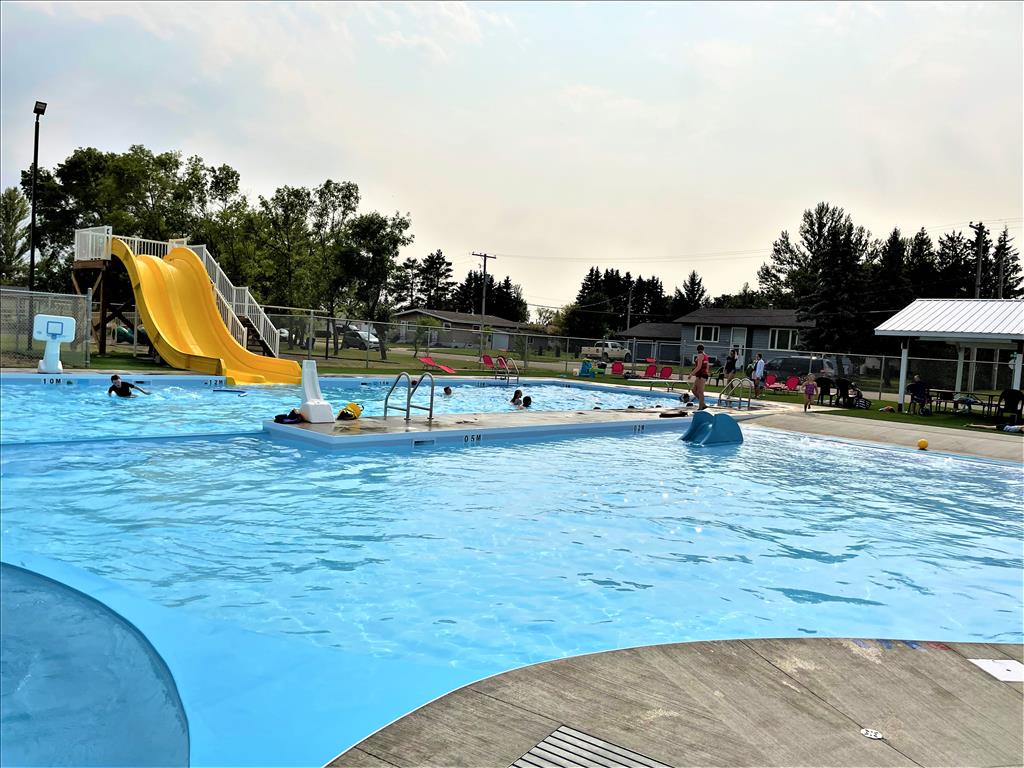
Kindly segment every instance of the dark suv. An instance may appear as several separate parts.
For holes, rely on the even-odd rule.
[[[784,381],[792,375],[802,379],[810,372],[816,377],[823,376],[833,378],[838,375],[835,360],[830,357],[808,357],[789,356],[767,359],[765,366],[765,375],[775,375],[778,380]]]

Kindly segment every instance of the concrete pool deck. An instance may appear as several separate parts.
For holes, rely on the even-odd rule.
[[[332,767],[494,766],[668,765],[673,766],[1007,766],[1024,764],[1022,683],[1001,681],[968,659],[1022,660],[1022,645],[804,638],[698,642],[641,647],[558,660],[524,667],[461,688],[416,710],[360,742],[328,764]],[[860,729],[878,730],[881,740],[865,736]],[[605,758],[590,760],[579,756],[588,750]]]
[[[990,432],[918,424],[890,423],[872,419],[853,418],[836,414],[824,409],[803,413],[798,406],[784,411],[753,412],[757,426],[904,447],[916,450],[918,439],[928,439],[928,450],[991,459],[1024,462],[1024,439],[1021,435]]]

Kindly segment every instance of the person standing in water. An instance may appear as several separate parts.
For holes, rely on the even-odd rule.
[[[511,405],[518,407],[522,405],[523,395],[522,390],[516,389],[510,402]]]
[[[132,390],[137,390],[147,395],[151,394],[141,387],[129,382],[123,381],[118,374],[111,375],[111,384],[107,392],[108,396],[115,394],[120,397],[125,398],[134,397]]]
[[[698,344],[693,367],[690,375],[694,379],[693,392],[697,396],[699,410],[703,410],[707,408],[704,397],[706,381],[709,377],[709,357],[704,353],[704,344]]]

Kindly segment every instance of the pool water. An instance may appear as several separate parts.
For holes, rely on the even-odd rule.
[[[406,711],[467,682],[529,662],[650,643],[749,637],[836,636],[1020,643],[1024,621],[1022,567],[1024,477],[1019,466],[872,447],[744,426],[744,444],[709,448],[683,443],[675,433],[334,453],[274,440],[255,431],[265,417],[294,405],[297,389],[248,387],[246,395],[157,386],[155,395],[118,402],[95,386],[54,390],[3,387],[3,450],[0,454],[0,539],[6,558],[25,553],[71,578],[97,582],[105,600],[142,631],[171,668],[188,717],[192,764],[319,764]],[[673,403],[667,395],[523,384],[541,408],[582,408]],[[442,413],[506,409],[510,389],[460,383],[452,400],[437,399]],[[353,399],[379,414],[385,388],[325,382],[325,396],[337,406]],[[40,715],[18,711],[1,723],[6,740],[17,717]],[[184,436],[179,439],[121,439],[152,434]]]
[[[66,562],[128,585],[164,605],[255,630],[358,653],[502,668],[592,650],[658,642],[750,636],[849,635],[1013,642],[1021,640],[1021,518],[1022,479],[1018,468],[848,445],[750,429],[742,447],[716,450],[693,448],[669,433],[639,438],[602,437],[456,450],[332,454],[255,437],[104,446],[69,444],[56,463],[51,447],[7,447],[1,461],[4,542]]]
[[[5,443],[84,439],[259,431],[263,422],[302,404],[301,388],[290,386],[263,386],[225,387],[223,392],[196,386],[166,385],[154,376],[143,387],[153,394],[129,398],[107,397],[105,384],[47,387],[18,384],[0,385],[0,438]],[[679,405],[679,393],[660,393],[638,388],[586,388],[565,384],[537,383],[524,379],[518,387],[533,399],[532,409],[541,411],[662,406]],[[498,386],[488,383],[452,383],[453,395],[445,398],[441,391],[443,384],[440,380],[435,395],[435,413],[469,413],[513,411],[509,401],[516,387]],[[390,383],[360,383],[349,380],[321,379],[323,396],[338,409],[351,400],[363,406],[365,416],[381,416]],[[413,402],[424,404],[429,402],[429,393],[420,391]]]

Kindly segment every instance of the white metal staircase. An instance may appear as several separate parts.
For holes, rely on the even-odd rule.
[[[249,341],[255,341],[266,356],[278,357],[280,339],[277,329],[246,287],[237,287],[229,279],[205,245],[188,243],[184,238],[165,241],[159,241],[113,234],[109,225],[76,230],[75,235],[74,257],[76,261],[90,261],[109,260],[111,256],[111,239],[116,238],[122,241],[137,255],[145,255],[162,258],[176,247],[185,247],[193,251],[199,257],[205,268],[212,284],[218,309],[230,333],[243,347],[248,347]]]

